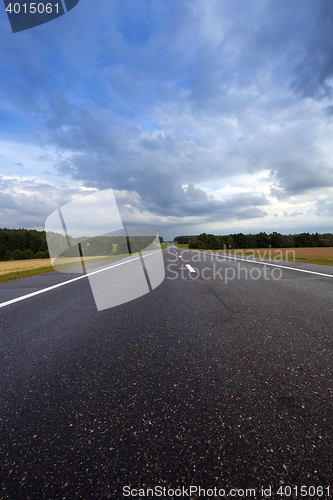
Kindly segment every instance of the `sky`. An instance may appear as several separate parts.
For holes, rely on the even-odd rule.
[[[206,232],[215,234],[271,232],[276,231],[284,234],[306,232],[333,232],[333,2],[328,0],[93,0],[80,0],[79,4],[68,13],[44,25],[12,34],[4,5],[0,5],[0,227],[44,229],[46,218],[59,207],[97,190],[113,189],[124,224],[152,226],[167,240],[179,235]]]

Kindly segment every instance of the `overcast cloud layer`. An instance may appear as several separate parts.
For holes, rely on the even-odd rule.
[[[278,231],[286,234],[306,231],[332,232],[333,202],[333,3],[326,0],[252,0],[143,0],[123,1],[80,0],[78,6],[69,13],[43,26],[12,35],[4,7],[0,11],[0,102],[0,227],[43,228],[46,217],[59,206],[96,189],[114,188],[124,222],[154,226],[167,240],[178,234]]]

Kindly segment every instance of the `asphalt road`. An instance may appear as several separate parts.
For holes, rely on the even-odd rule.
[[[200,498],[246,497],[245,489],[255,488],[256,498],[264,498],[260,488],[272,488],[271,498],[288,498],[288,485],[296,498],[330,498],[333,494],[333,418],[332,414],[333,372],[333,267],[281,262],[278,267],[237,260],[221,262],[214,255],[181,250],[169,247],[164,253],[167,277],[157,289],[131,302],[98,313],[87,278],[0,308],[0,475],[0,499],[120,499],[152,496],[146,488],[162,487],[166,498],[195,498],[194,487],[203,488]],[[73,278],[59,273],[52,273],[0,285],[0,303]],[[280,486],[286,496],[276,495]],[[186,265],[192,266],[197,272],[190,272]],[[306,273],[301,270],[328,275]]]

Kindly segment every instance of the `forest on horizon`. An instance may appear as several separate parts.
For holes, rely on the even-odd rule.
[[[258,248],[287,248],[310,247],[333,247],[333,233],[314,234],[306,233],[283,235],[277,232],[273,232],[269,234],[263,232],[255,234],[245,234],[241,233],[217,236],[212,234],[202,233],[200,235],[186,236],[176,236],[173,241],[182,244],[188,244],[189,248],[202,249],[235,249]]]
[[[49,258],[49,254],[46,235],[45,231],[32,230],[26,229],[14,229],[0,228],[0,261]],[[82,252],[84,256],[123,254],[128,252],[133,253],[142,250],[152,243],[154,237],[138,236],[133,237],[113,236],[101,236],[92,238],[87,237],[87,240],[81,243]],[[52,233],[52,239],[55,244],[55,248],[59,247],[59,254],[63,252],[60,250],[68,248],[65,236],[56,233]],[[69,238],[71,246],[63,255],[69,257],[76,256],[77,252],[77,244],[82,238]],[[161,244],[164,238],[159,237]]]
[[[268,234],[261,232],[256,234],[245,234],[241,233],[217,236],[212,234],[202,233],[199,235],[182,235],[175,237],[173,241],[182,244],[188,244],[189,248],[206,249],[223,249],[270,248],[319,247],[333,247],[333,233],[314,234],[306,233],[283,235],[279,233],[275,232]],[[49,255],[45,231],[41,231],[30,229],[14,229],[0,228],[0,261],[40,258],[48,258]],[[114,246],[105,238],[99,237],[97,242],[96,238],[91,240],[91,244],[98,245],[102,252],[108,254],[116,251]],[[86,255],[92,254],[93,246],[90,248],[83,249]],[[161,236],[159,241],[164,242]]]

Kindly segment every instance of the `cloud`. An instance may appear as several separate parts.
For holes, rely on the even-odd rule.
[[[323,201],[322,199],[316,201],[315,206],[316,210],[316,214],[320,217],[329,217],[332,221],[333,215],[333,202],[330,200],[324,199]]]
[[[176,224],[180,220],[214,225],[217,220],[244,222],[270,220],[271,214],[296,213],[295,204],[302,204],[304,195],[313,202],[333,184],[331,121],[333,102],[330,94],[332,73],[332,4],[323,0],[314,3],[258,0],[255,4],[242,0],[237,3],[217,0],[173,2],[108,2],[97,8],[89,2],[81,2],[73,12],[53,22],[54,33],[37,35],[34,31],[9,38],[0,50],[2,60],[0,98],[6,116],[0,123],[2,140],[22,146],[26,154],[17,147],[1,157],[1,171],[12,179],[6,189],[5,201],[17,215],[12,220],[35,220],[38,225],[56,203],[68,202],[82,190],[112,188],[117,191],[121,209],[126,216],[162,224]],[[29,181],[11,169],[14,164],[21,169],[24,164]],[[223,188],[228,184],[235,190],[227,195]],[[23,189],[19,196],[13,191]]]
[[[319,0],[311,5],[311,11],[308,16],[307,23],[303,29],[305,33],[303,44],[303,54],[294,69],[293,87],[298,95],[303,98],[310,97],[316,99],[322,99],[332,96],[333,74],[333,43],[332,39],[333,21],[333,6],[331,2],[327,2],[323,0]]]
[[[46,217],[56,208],[73,199],[77,196],[77,190],[66,189],[62,186],[59,187],[54,183],[28,177],[10,176],[0,174],[0,227],[25,227],[30,228],[37,227],[43,230]]]

